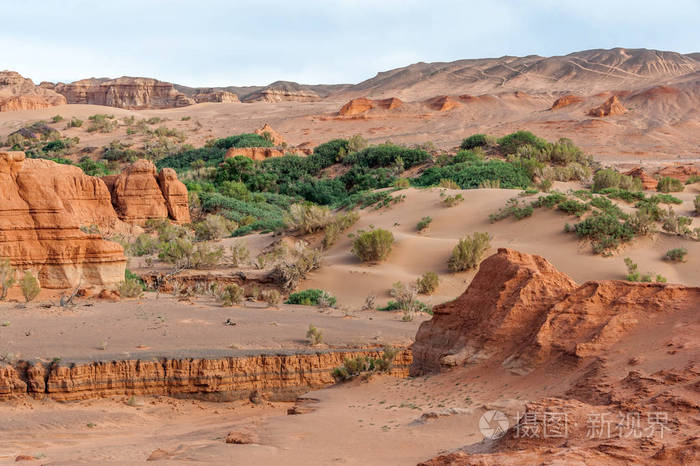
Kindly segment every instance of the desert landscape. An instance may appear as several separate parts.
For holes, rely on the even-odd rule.
[[[0,464],[165,463],[329,465],[698,464],[700,450],[700,54],[611,47],[548,57],[533,55],[410,64],[353,84],[304,84],[280,80],[268,85],[194,87],[147,77],[84,78],[70,82],[38,82],[13,70],[0,74]]]

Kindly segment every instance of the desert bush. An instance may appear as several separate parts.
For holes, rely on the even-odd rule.
[[[500,180],[484,180],[479,183],[478,188],[479,189],[499,189],[500,187]]]
[[[487,135],[483,134],[473,134],[463,140],[460,146],[461,149],[469,150],[477,147],[481,147],[485,146],[489,144],[489,139]]]
[[[238,305],[242,303],[245,295],[245,291],[244,288],[236,284],[230,284],[225,286],[219,295],[219,299],[224,306]]]
[[[431,294],[435,292],[439,284],[439,278],[437,273],[431,271],[423,274],[416,282],[416,289],[419,294]]]
[[[74,117],[68,122],[67,127],[68,128],[80,127],[83,125],[83,121],[77,118]]]
[[[274,306],[274,307],[278,306],[281,301],[281,296],[280,292],[274,289],[266,289],[261,292],[261,298],[270,306]]]
[[[506,206],[501,208],[496,212],[489,215],[489,219],[491,223],[513,216],[518,220],[531,216],[533,214],[534,210],[533,206],[522,203],[516,198],[511,198],[506,204]]]
[[[653,282],[664,283],[668,280],[660,274],[647,273],[641,274],[638,269],[638,265],[634,263],[629,257],[624,259],[625,264],[628,272],[626,276],[626,281],[639,282]]]
[[[398,189],[405,189],[410,187],[410,181],[406,178],[396,178],[398,179],[394,180],[393,187],[397,188]]]
[[[0,300],[4,300],[6,298],[9,288],[14,284],[15,280],[16,270],[11,265],[9,259],[2,258],[0,261]]]
[[[322,255],[320,250],[304,247],[294,250],[294,257],[290,259],[286,259],[276,264],[270,275],[272,281],[280,286],[283,290],[288,291],[295,289],[301,280],[311,271],[319,268],[321,263]]]
[[[391,369],[396,356],[398,354],[398,350],[387,346],[384,348],[381,356],[377,358],[363,356],[359,356],[355,358],[346,358],[342,366],[335,368],[332,373],[335,380],[339,382],[351,379],[364,373],[379,372],[387,372]]]
[[[315,346],[321,343],[323,339],[322,331],[316,327],[312,324],[310,324],[306,333],[306,337],[310,342],[311,346]]]
[[[27,270],[19,282],[19,285],[26,302],[30,302],[36,298],[41,290],[41,288],[37,279],[31,272]]]
[[[311,233],[323,229],[333,221],[333,213],[327,208],[308,203],[303,204],[294,204],[289,207],[289,219],[287,222],[290,228],[299,230],[303,233]]]
[[[198,269],[205,269],[214,267],[220,263],[224,255],[224,248],[221,246],[217,246],[205,243],[197,243],[194,247],[191,255],[188,259],[187,268]]]
[[[437,186],[441,188],[452,189],[460,189],[460,187],[457,183],[452,180],[448,179],[440,179],[440,180]]]
[[[539,191],[545,192],[549,192],[552,187],[553,183],[551,179],[545,178],[536,185],[536,186]]]
[[[337,302],[336,298],[331,295],[326,291],[318,289],[308,289],[290,294],[286,302],[287,304],[291,304],[311,306],[317,306],[325,303],[330,307],[334,306]]]
[[[587,211],[590,207],[586,204],[570,199],[568,199],[563,201],[558,204],[557,209],[572,215],[580,216]]]
[[[376,262],[386,259],[391,251],[394,241],[394,237],[392,233],[383,229],[375,229],[367,231],[359,230],[353,242],[352,253],[365,262]]]
[[[685,236],[690,236],[692,233],[690,227],[692,220],[690,217],[680,216],[669,206],[667,210],[661,212],[660,220],[663,222],[662,227],[663,230],[669,233]]]
[[[371,146],[356,152],[350,153],[344,158],[343,163],[349,165],[355,165],[360,167],[373,168],[395,168],[402,171],[430,160],[430,154],[425,151],[418,149],[412,149],[396,145],[389,143]]]
[[[432,166],[423,171],[419,177],[413,179],[412,185],[423,187],[435,186],[443,179],[451,180],[462,189],[473,189],[478,187],[480,183],[486,180],[499,180],[501,188],[507,189],[526,188],[531,184],[531,176],[526,167],[522,164],[495,159],[483,161],[458,163],[444,166]]]
[[[590,239],[595,254],[608,254],[610,251],[619,247],[622,242],[630,241],[634,236],[634,231],[628,222],[624,222],[619,218],[612,214],[604,212],[595,212],[592,216],[575,225],[573,229],[580,238]]]
[[[129,244],[127,248],[128,252],[132,255],[137,256],[141,256],[156,253],[158,250],[158,241],[149,234],[147,233],[143,233],[136,237],[133,243]]]
[[[656,231],[654,219],[644,210],[639,210],[628,216],[627,223],[636,236],[648,236]]]
[[[417,227],[418,232],[422,232],[427,229],[432,222],[434,220],[429,216],[425,216],[418,222]]]
[[[250,252],[244,240],[239,240],[234,242],[230,248],[231,257],[232,265],[235,267],[239,267],[244,264],[248,262],[250,258]]]
[[[143,282],[136,276],[132,274],[127,270],[125,273],[125,280],[118,284],[117,290],[121,298],[137,298],[143,296]]]
[[[251,147],[272,147],[274,144],[268,139],[260,135],[249,133],[244,133],[215,140],[210,146],[225,150],[234,147],[238,148]]]
[[[207,216],[201,221],[193,224],[192,227],[195,233],[195,238],[199,241],[217,240],[231,235],[231,233],[239,227],[236,223],[220,215],[212,214]]]
[[[52,123],[57,123],[64,120],[64,118],[60,115],[54,115],[51,119]]]
[[[685,258],[688,253],[688,250],[684,248],[675,248],[667,251],[664,257],[665,260],[676,262],[685,262]]]
[[[657,194],[653,195],[649,198],[651,202],[656,202],[666,204],[674,204],[678,205],[682,204],[682,200],[674,196],[667,194],[661,193],[663,194]]]
[[[658,182],[657,191],[664,193],[676,192],[680,192],[684,190],[684,184],[679,180],[675,178],[669,177],[662,177]]]
[[[162,240],[159,244],[159,251],[158,255],[159,259],[165,262],[173,264],[177,267],[183,267],[188,268],[190,258],[195,247],[189,239],[176,237],[169,240]]]
[[[114,115],[102,114],[96,114],[90,116],[87,131],[92,132],[98,131],[102,133],[108,133],[113,131],[118,126],[118,122],[114,119]]]
[[[464,201],[462,194],[458,194],[454,195],[448,195],[443,197],[442,202],[446,207],[452,207]]]
[[[342,214],[339,214],[334,217],[333,221],[328,224],[323,232],[325,233],[322,244],[323,249],[327,249],[335,243],[340,236],[340,234],[348,229],[358,221],[360,217],[358,213],[353,211]]]
[[[448,262],[448,267],[451,272],[458,272],[468,270],[476,267],[485,251],[490,248],[490,234],[483,232],[475,232],[470,236],[466,236],[460,240],[453,250]]]
[[[607,188],[617,188],[632,191],[641,191],[642,187],[641,180],[620,173],[612,169],[603,169],[598,171],[594,174],[592,190],[595,192],[600,192]]]
[[[497,142],[501,149],[506,154],[512,154],[516,153],[519,147],[527,145],[531,146],[536,149],[544,149],[548,143],[543,139],[536,136],[532,133],[528,131],[517,131],[517,132],[510,134],[498,139]]]
[[[694,199],[694,205],[695,213],[696,215],[700,215],[700,195],[697,195]]]

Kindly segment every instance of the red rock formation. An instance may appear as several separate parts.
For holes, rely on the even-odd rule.
[[[16,72],[10,71],[2,71],[0,74],[0,111],[10,111],[29,110],[47,108],[52,106],[65,104],[66,100],[63,96],[46,87],[35,86],[32,80],[24,78]]]
[[[700,170],[698,167],[691,165],[670,165],[663,168],[657,172],[657,176],[662,177],[670,177],[678,179],[684,182],[688,180],[691,176],[700,176]]]
[[[643,168],[639,167],[629,171],[625,174],[641,180],[642,184],[644,190],[657,190],[658,181],[646,173]]]
[[[122,77],[113,80],[105,79],[86,79],[67,84],[60,83],[55,86],[55,91],[65,96],[69,104],[86,104],[101,105],[131,109],[155,109],[179,107],[191,105],[196,102],[175,89],[172,83],[164,82],[149,78],[127,77]]]
[[[149,219],[169,218],[175,222],[186,223],[190,221],[186,186],[178,180],[175,171],[165,167],[158,176],[154,163],[144,159],[135,162],[124,170],[121,174],[102,177],[111,194],[112,205],[120,219],[131,224],[143,225]]]
[[[450,110],[459,106],[460,104],[451,97],[446,95],[434,97],[425,101],[426,105],[431,108],[438,111],[446,111]]]
[[[571,94],[567,94],[555,100],[550,110],[555,110],[577,103],[583,102],[583,98],[576,95]]]
[[[638,283],[619,281],[598,281],[588,282],[578,287],[569,277],[558,271],[542,257],[520,253],[509,249],[499,249],[498,253],[483,261],[477,274],[463,295],[453,301],[436,307],[433,318],[420,326],[413,348],[414,360],[410,373],[418,374],[443,368],[488,360],[496,361],[515,372],[526,372],[558,355],[580,358],[600,354],[623,334],[643,313],[656,313],[687,308],[700,302],[700,289],[675,285]]]
[[[67,288],[81,284],[85,286],[95,285],[110,286],[123,280],[125,264],[123,249],[119,244],[102,240],[99,235],[84,234],[78,227],[84,224],[117,222],[105,200],[105,185],[98,179],[84,175],[79,168],[62,165],[47,160],[25,159],[24,152],[0,152],[0,249],[0,257],[7,257],[18,270],[31,269],[38,277],[43,288]]]
[[[163,168],[158,175],[158,183],[164,198],[168,212],[168,217],[177,223],[191,223],[188,200],[188,192],[186,186],[178,180],[176,172],[171,168]]]
[[[363,350],[312,352],[301,350],[297,353],[262,354],[253,356],[225,357],[217,359],[203,359],[199,358],[107,361],[72,365],[51,364],[48,368],[38,362],[31,364],[23,362],[13,367],[0,365],[0,400],[29,395],[47,396],[58,401],[68,401],[118,395],[158,395],[207,397],[214,400],[246,399],[254,391],[259,391],[269,399],[294,400],[298,395],[311,389],[323,387],[335,383],[330,370],[343,364],[344,359],[365,356],[379,357],[382,350]],[[405,350],[397,353],[391,373],[398,376],[406,376],[411,360],[411,351]]]
[[[250,147],[248,148],[232,148],[228,149],[225,158],[232,158],[238,156],[242,156],[247,157],[253,160],[265,160],[269,158],[285,156],[285,151],[276,148],[268,147]]]
[[[265,123],[262,128],[257,129],[253,132],[260,136],[265,137],[266,133],[270,139],[275,146],[280,146],[287,143],[286,142],[279,132],[273,129],[269,124]]]
[[[608,116],[621,115],[627,112],[627,109],[623,106],[619,100],[617,95],[613,95],[601,105],[590,110],[589,110],[588,114],[591,116],[602,117]]]
[[[194,94],[193,97],[196,103],[210,102],[229,103],[236,103],[241,102],[236,94],[226,91],[213,91],[211,92],[207,92]]]

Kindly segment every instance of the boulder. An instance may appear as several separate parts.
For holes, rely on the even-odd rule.
[[[583,98],[579,96],[571,94],[568,94],[563,96],[556,99],[552,105],[550,110],[555,110],[577,103],[583,102]]]
[[[176,172],[171,168],[163,168],[158,175],[158,183],[166,203],[169,218],[178,223],[191,223],[188,201],[188,192],[186,186],[182,182],[178,180]]]
[[[82,233],[80,225],[117,222],[105,197],[105,185],[98,179],[84,175],[79,168],[58,164],[48,160],[26,159],[24,152],[0,152],[0,249],[0,257],[6,257],[19,271],[30,270],[37,276],[43,288],[64,288],[95,285],[112,286],[123,280],[126,261],[122,246],[117,243],[103,240],[99,235]]]

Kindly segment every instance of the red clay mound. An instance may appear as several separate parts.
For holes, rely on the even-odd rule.
[[[555,100],[550,110],[555,110],[577,103],[583,102],[584,99],[576,95],[570,94],[561,97]]]
[[[616,95],[614,95],[611,97],[601,105],[590,110],[589,110],[588,114],[592,116],[601,117],[610,116],[621,115],[627,112],[627,110],[621,103]]]
[[[458,102],[451,97],[447,95],[443,95],[441,96],[437,96],[427,100],[425,102],[426,105],[431,108],[438,111],[447,111],[457,107],[460,105]]]
[[[698,167],[690,165],[670,165],[672,166],[667,166],[658,171],[657,174],[660,177],[670,177],[678,179],[684,182],[693,176],[700,176],[700,170]]]
[[[643,188],[646,190],[657,190],[658,181],[646,173],[643,168],[639,167],[629,171],[625,174],[641,180]]]
[[[700,289],[675,285],[636,283],[620,281],[590,281],[578,287],[572,279],[557,270],[544,258],[507,249],[499,249],[498,253],[481,262],[479,271],[463,295],[453,301],[436,307],[433,318],[420,326],[413,347],[414,360],[410,372],[416,375],[449,367],[488,361],[501,364],[513,372],[525,373],[559,356],[575,360],[601,354],[639,320],[644,320],[645,314],[679,310],[700,304]]]

